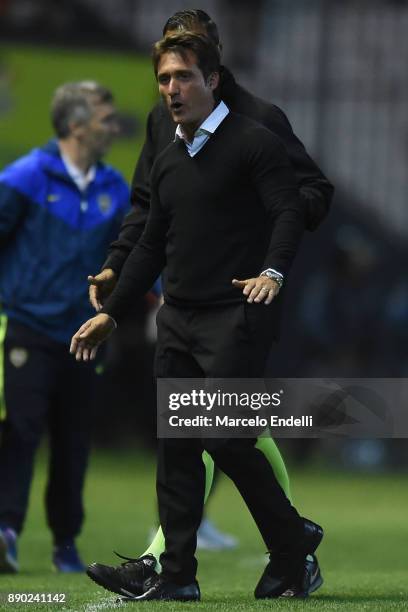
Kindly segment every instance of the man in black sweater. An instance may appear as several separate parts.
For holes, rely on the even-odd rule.
[[[306,229],[314,230],[327,214],[333,191],[333,187],[308,155],[303,145],[294,134],[287,118],[279,108],[252,95],[238,84],[229,70],[221,66],[219,85],[216,94],[234,111],[254,119],[279,136],[284,144],[295,172],[299,193],[305,212]],[[118,240],[112,243],[103,271],[94,277],[90,277],[90,299],[96,309],[100,310],[104,301],[114,288],[124,263],[133,247],[142,236],[150,206],[150,172],[155,159],[174,138],[175,124],[163,101],[155,106],[148,118],[145,144],[136,167],[132,184],[132,199],[133,209],[125,219]],[[152,544],[140,558],[115,568],[93,563],[91,577],[107,588],[112,588],[132,579],[136,591],[140,588],[148,566],[153,568],[163,546],[163,540],[159,530]],[[217,26],[204,11],[196,9],[176,12],[166,23],[163,30],[164,35],[187,30],[204,34],[221,50]],[[256,445],[267,457],[285,493],[290,496],[289,478],[277,446],[271,438],[261,437]],[[322,583],[316,558],[308,558],[305,568],[305,579],[310,581],[306,593],[315,590]],[[275,335],[279,335],[280,319],[280,301],[272,305],[275,311],[272,323]],[[204,452],[207,475],[207,486],[211,481],[211,458]],[[303,587],[291,591],[296,596],[306,595],[303,581]]]
[[[271,132],[251,120],[230,112],[224,102],[215,103],[214,94],[219,82],[219,59],[216,47],[203,35],[185,33],[165,39],[156,44],[153,57],[159,88],[178,127],[175,140],[156,158],[151,177],[151,209],[143,236],[128,257],[117,285],[100,314],[86,322],[73,337],[71,349],[78,360],[93,358],[99,345],[130,308],[132,300],[144,294],[164,268],[164,304],[158,316],[158,343],[156,373],[158,377],[225,378],[262,376],[270,344],[275,332],[273,324],[273,306],[279,302],[278,293],[297,250],[305,224],[305,211],[299,197],[294,174],[284,147]],[[286,497],[264,455],[255,447],[256,439],[193,440],[189,439],[161,439],[159,446],[157,488],[160,518],[166,545],[160,559],[163,571],[145,584],[146,592],[134,600],[196,600],[201,597],[195,577],[197,565],[195,558],[196,534],[202,515],[205,477],[201,455],[204,447],[218,465],[234,481],[251,512],[272,557],[255,592],[256,597],[277,597],[301,579],[307,554],[313,554],[324,534],[319,526],[301,517]]]
[[[305,209],[305,219],[306,229],[313,231],[318,227],[327,214],[332,199],[334,188],[308,154],[300,140],[296,137],[284,112],[278,107],[254,96],[237,83],[233,75],[224,65],[220,67],[220,80],[217,94],[228,106],[230,110],[251,118],[263,125],[279,137],[285,147],[294,169],[300,196]],[[104,301],[112,291],[121,272],[124,263],[143,233],[150,207],[150,174],[155,159],[174,138],[175,124],[165,105],[161,100],[149,114],[147,122],[146,139],[134,172],[131,194],[132,208],[123,222],[118,240],[112,243],[102,273],[90,278],[90,299],[96,309],[100,309]],[[200,10],[184,10],[176,13],[167,21],[163,29],[164,35],[186,30],[206,35],[221,51],[222,47],[219,38],[217,26],[205,12]]]

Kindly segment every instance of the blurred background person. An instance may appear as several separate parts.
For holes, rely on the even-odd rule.
[[[68,356],[67,343],[73,331],[91,310],[87,295],[86,276],[89,270],[99,269],[109,243],[115,235],[128,205],[128,186],[117,171],[101,162],[119,130],[112,92],[94,81],[65,83],[57,89],[52,100],[51,117],[56,137],[43,147],[35,149],[5,168],[0,175],[0,290],[2,305],[2,347],[4,363],[3,379],[5,404],[4,420],[1,425],[0,458],[0,572],[18,572],[17,539],[22,530],[27,508],[35,452],[44,431],[48,426],[50,445],[49,473],[46,494],[47,521],[54,539],[53,564],[61,572],[83,571],[84,567],[74,544],[84,518],[82,494],[90,444],[95,366],[74,363]]]

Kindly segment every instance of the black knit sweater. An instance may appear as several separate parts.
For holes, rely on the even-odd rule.
[[[304,230],[304,208],[300,203],[295,177],[285,149],[279,140],[266,128],[243,116],[230,113],[205,145],[194,157],[190,157],[182,140],[175,140],[158,157],[153,167],[151,177],[151,208],[145,231],[124,265],[117,287],[105,305],[104,311],[118,320],[131,308],[132,300],[146,293],[163,269],[164,294],[166,302],[183,307],[206,307],[243,301],[242,291],[232,286],[232,278],[243,279],[256,276],[265,268],[271,267],[287,274]]]
[[[254,96],[237,83],[229,70],[223,66],[221,73],[221,82],[219,96],[227,105],[231,111],[244,115],[262,124],[282,140],[294,169],[300,196],[306,213],[306,227],[310,230],[316,229],[328,212],[334,188],[307,153],[303,145],[293,132],[292,128],[286,116],[280,108]],[[126,259],[144,231],[150,206],[150,174],[154,161],[173,139],[176,127],[164,103],[160,101],[148,116],[145,142],[135,170],[132,182],[132,209],[124,219],[118,239],[111,244],[108,257],[103,267],[112,269],[119,275]]]

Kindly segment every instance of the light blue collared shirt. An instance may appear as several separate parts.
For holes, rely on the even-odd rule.
[[[188,142],[182,131],[180,124],[177,125],[176,132],[176,137],[178,137],[184,141],[189,154],[192,157],[196,155],[206,143],[222,122],[229,113],[229,109],[222,100],[196,131],[192,143]]]

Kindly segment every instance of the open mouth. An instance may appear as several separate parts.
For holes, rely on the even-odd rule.
[[[183,106],[184,105],[180,102],[173,102],[170,104],[170,108],[171,110],[176,112],[180,110]]]

